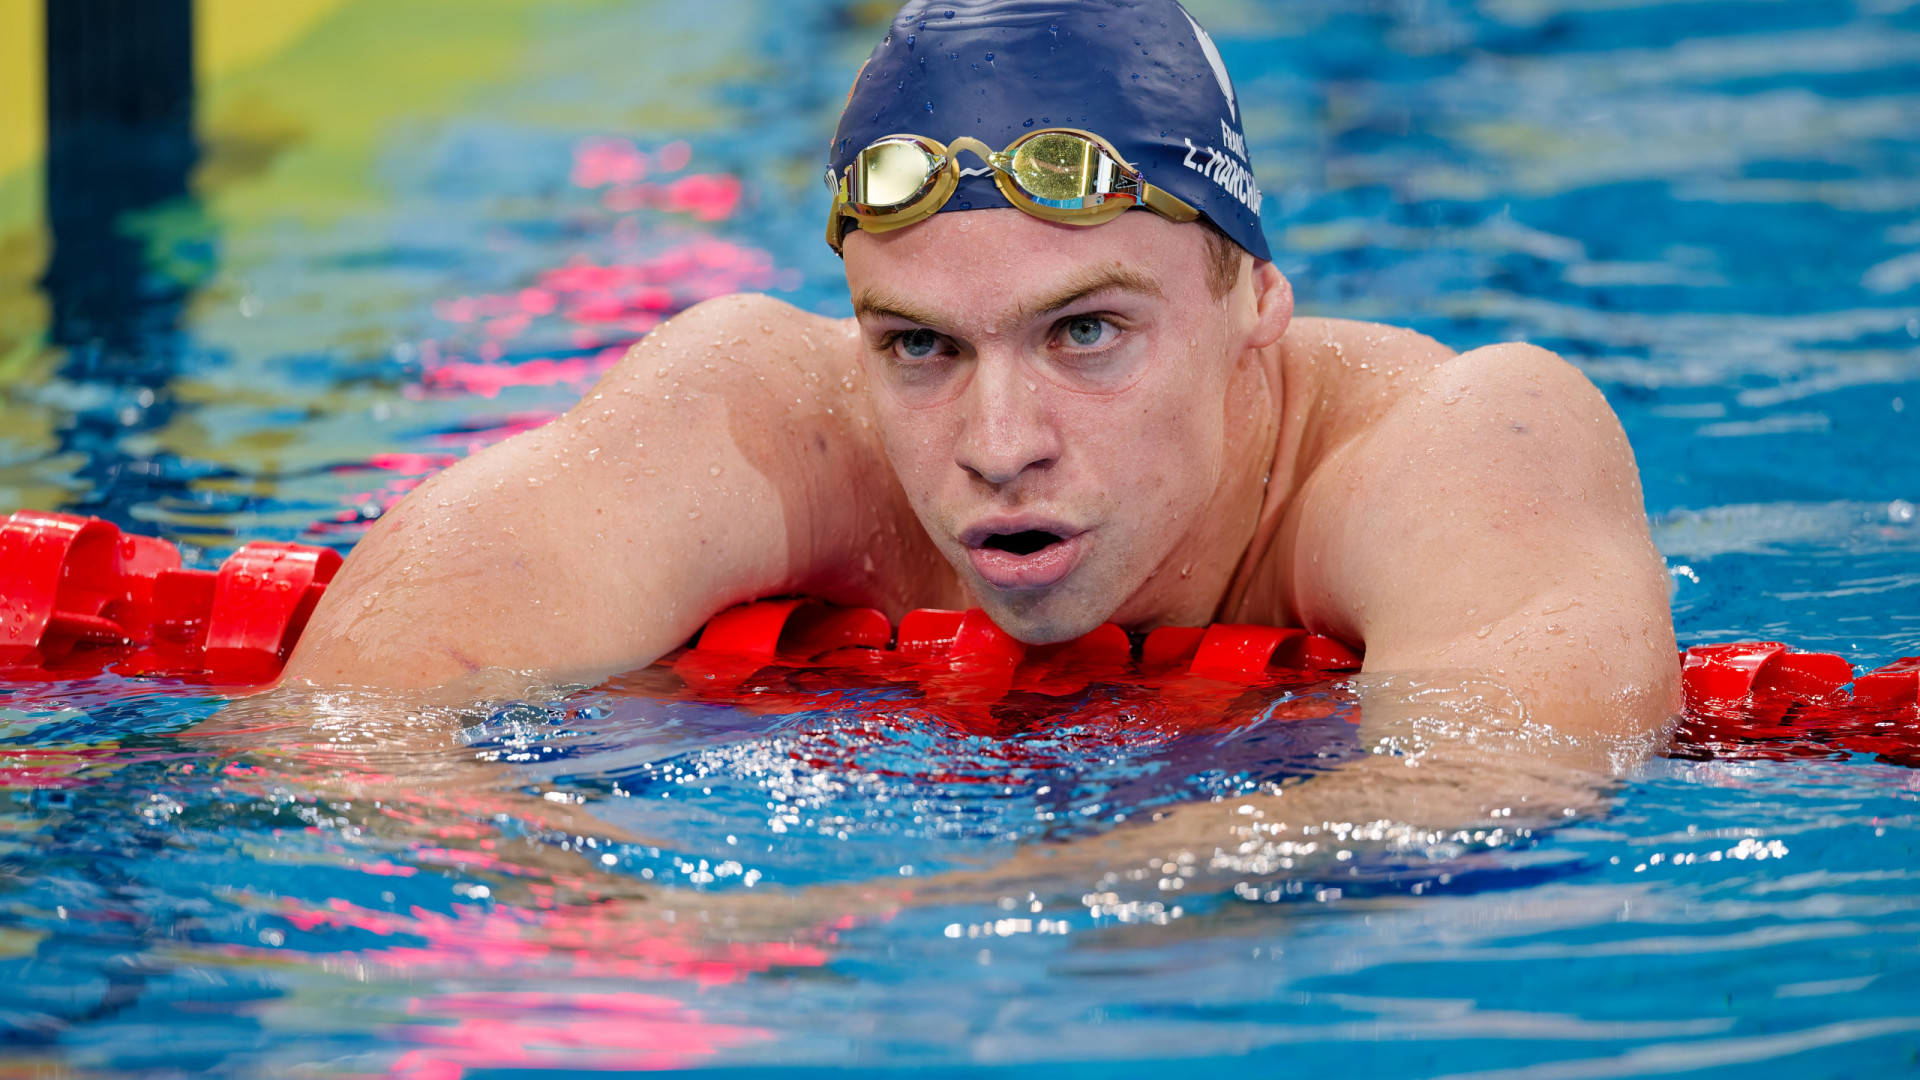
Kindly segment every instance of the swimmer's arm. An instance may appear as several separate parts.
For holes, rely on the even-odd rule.
[[[1592,748],[1622,740],[1650,743],[1678,709],[1678,672],[1665,564],[1650,540],[1632,448],[1603,396],[1578,371],[1546,350],[1511,343],[1455,356],[1427,373],[1365,431],[1331,454],[1305,486],[1287,530],[1295,606],[1305,625],[1365,644],[1367,673],[1447,670],[1481,672],[1512,689],[1532,719]],[[1369,717],[1369,728],[1394,710],[1384,699]]]
[[[644,665],[687,640],[710,616],[732,604],[775,593],[808,592],[845,602],[898,606],[879,584],[902,577],[901,519],[912,519],[863,413],[851,325],[806,314],[769,298],[741,296],[701,304],[653,332],[566,415],[479,453],[429,480],[371,530],[334,581],[287,667],[289,683],[421,688],[480,680],[462,692],[486,695],[488,673],[508,669],[564,680],[589,679]]]

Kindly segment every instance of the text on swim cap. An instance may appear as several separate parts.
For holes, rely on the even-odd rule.
[[[1255,214],[1259,213],[1261,194],[1250,171],[1238,162],[1211,146],[1197,147],[1188,139],[1183,139],[1189,149],[1182,164],[1206,176]]]
[[[1234,153],[1244,161],[1248,159],[1243,137],[1222,119],[1220,126],[1223,140],[1228,150]]]

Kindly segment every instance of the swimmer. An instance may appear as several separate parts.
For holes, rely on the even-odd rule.
[[[1211,39],[1174,0],[913,0],[855,77],[827,158],[827,241],[843,258],[853,318],[827,318],[754,294],[703,302],[653,331],[565,416],[479,453],[431,479],[373,527],[332,585],[286,669],[288,684],[451,690],[497,670],[585,682],[652,663],[730,605],[786,593],[884,609],[979,607],[1026,643],[1064,642],[1110,620],[1131,631],[1222,621],[1304,627],[1364,649],[1369,727],[1391,742],[1395,716],[1433,719],[1410,672],[1472,672],[1513,708],[1568,740],[1653,740],[1680,704],[1667,574],[1648,532],[1634,457],[1618,421],[1591,382],[1551,351],[1515,342],[1459,352],[1409,329],[1295,314],[1290,284],[1271,259],[1242,123],[1246,110]],[[1468,754],[1462,777],[1493,766]]]

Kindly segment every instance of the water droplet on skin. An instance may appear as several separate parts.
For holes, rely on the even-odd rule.
[[[717,477],[721,475],[723,471],[722,466],[716,464],[709,467],[709,475],[713,477]]]
[[[535,477],[529,477],[527,480],[527,486],[531,488],[542,486],[543,481],[539,478]]]
[[[698,509],[688,510],[688,519],[691,520],[697,519],[701,516],[701,512]]]

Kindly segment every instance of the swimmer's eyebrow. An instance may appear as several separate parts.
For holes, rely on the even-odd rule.
[[[947,322],[935,314],[920,308],[905,299],[874,288],[866,288],[853,300],[856,316],[890,318],[942,330]]]
[[[1057,291],[1023,304],[1018,316],[1020,322],[1030,322],[1093,295],[1106,292],[1128,292],[1156,298],[1164,298],[1162,291],[1154,278],[1116,263],[1076,271]]]
[[[1055,291],[1023,304],[1016,317],[1015,322],[1026,323],[1093,295],[1109,291],[1128,292],[1163,299],[1163,292],[1154,278],[1116,263],[1101,267],[1087,268],[1077,271]],[[872,287],[861,291],[854,301],[856,315],[864,317],[888,317],[940,330],[947,327],[946,320],[900,297]]]

